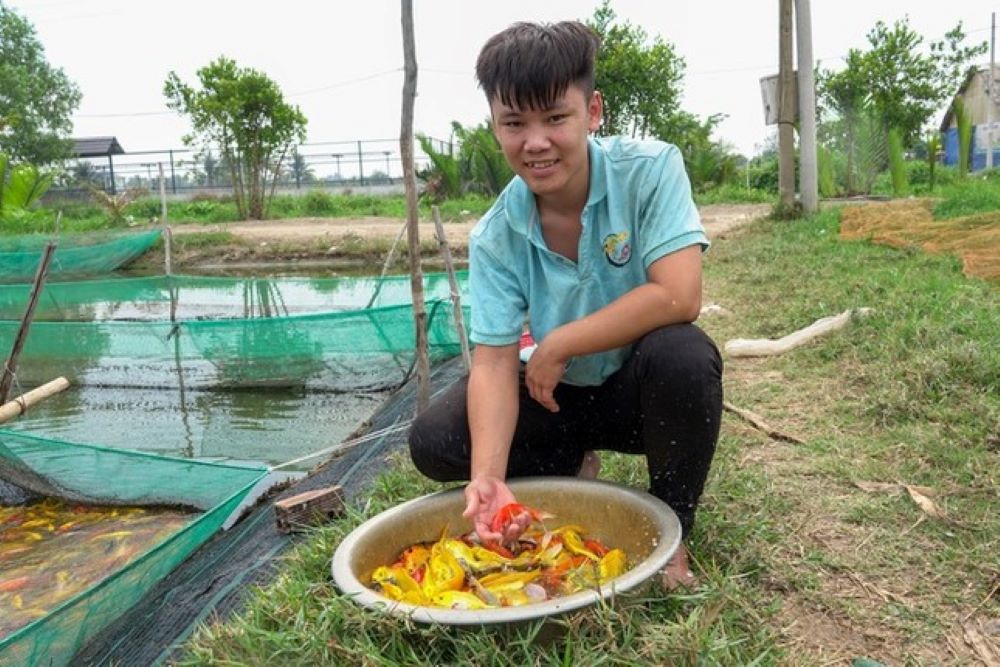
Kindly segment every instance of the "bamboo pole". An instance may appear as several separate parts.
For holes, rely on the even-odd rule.
[[[5,362],[0,381],[0,404],[5,402],[16,373],[18,358],[28,333],[34,313],[56,246],[55,242],[49,241],[44,249],[34,280],[27,307],[14,341],[11,352]],[[57,217],[57,225],[60,218]]]
[[[439,207],[435,205],[431,210],[440,249],[445,265],[448,278],[456,328],[460,342],[463,360],[466,370],[471,370],[471,357],[465,328],[460,296],[451,255],[441,220]]]
[[[45,384],[35,388],[0,406],[0,425],[26,412],[28,408],[47,398],[64,390],[69,387],[69,381],[64,377],[60,377]]]
[[[402,105],[400,143],[406,198],[412,299],[416,337],[416,369],[418,382],[417,399],[417,413],[421,412],[429,406],[430,390],[430,372],[426,324],[427,318],[424,300],[419,238],[417,194],[413,152],[413,117],[417,78],[417,67],[413,20],[413,0],[401,0],[401,16],[405,70]]]
[[[387,255],[382,268],[377,285],[365,308],[371,308],[380,293],[384,279],[392,263],[394,262],[398,247],[403,235],[408,229],[409,226],[407,222],[403,223]]]

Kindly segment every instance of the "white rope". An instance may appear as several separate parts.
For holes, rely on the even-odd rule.
[[[270,470],[276,470],[284,468],[315,458],[329,454],[336,453],[346,450],[363,443],[378,439],[386,435],[399,432],[408,428],[413,420],[406,420],[406,421],[395,425],[378,430],[370,432],[364,435],[306,455],[271,467]]]

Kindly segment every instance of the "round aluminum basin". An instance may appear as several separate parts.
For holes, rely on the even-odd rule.
[[[520,622],[575,610],[636,587],[663,569],[680,544],[681,530],[677,517],[667,505],[648,493],[607,482],[563,477],[536,478],[510,480],[509,486],[520,503],[556,514],[548,525],[578,524],[609,547],[624,549],[633,568],[596,590],[589,590],[525,606],[478,610],[457,610],[413,605],[386,598],[365,585],[376,567],[394,562],[403,549],[415,543],[437,541],[446,525],[452,535],[471,529],[469,522],[461,516],[465,506],[463,491],[459,488],[419,497],[383,512],[359,526],[342,541],[332,559],[332,572],[337,588],[363,606],[410,618],[416,622],[456,625],[478,625]]]

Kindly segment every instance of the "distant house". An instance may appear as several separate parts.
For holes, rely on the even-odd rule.
[[[984,169],[986,162],[988,119],[990,109],[989,90],[989,67],[971,68],[956,94],[956,98],[962,98],[973,128],[971,159],[971,170]],[[940,130],[943,136],[944,156],[944,165],[956,165],[958,161],[958,139],[957,124],[952,104],[948,109],[941,123]],[[1000,106],[997,102],[1000,98],[1000,65],[994,68],[994,92],[992,104],[993,150],[993,165],[1000,168],[1000,130]]]

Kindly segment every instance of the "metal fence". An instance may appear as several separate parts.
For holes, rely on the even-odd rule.
[[[185,149],[148,150],[101,157],[79,158],[67,164],[65,173],[48,193],[48,197],[73,199],[89,197],[88,184],[113,195],[128,189],[144,189],[155,195],[160,190],[159,174],[162,166],[166,193],[171,197],[184,198],[200,192],[230,193],[232,189],[229,169],[217,150]],[[402,184],[402,163],[398,139],[371,139],[363,140],[307,143],[299,145],[285,156],[279,168],[277,188],[282,191],[301,189],[369,189]],[[416,143],[414,158],[417,171],[430,165],[429,158]],[[431,138],[435,151],[450,152],[450,142]]]

